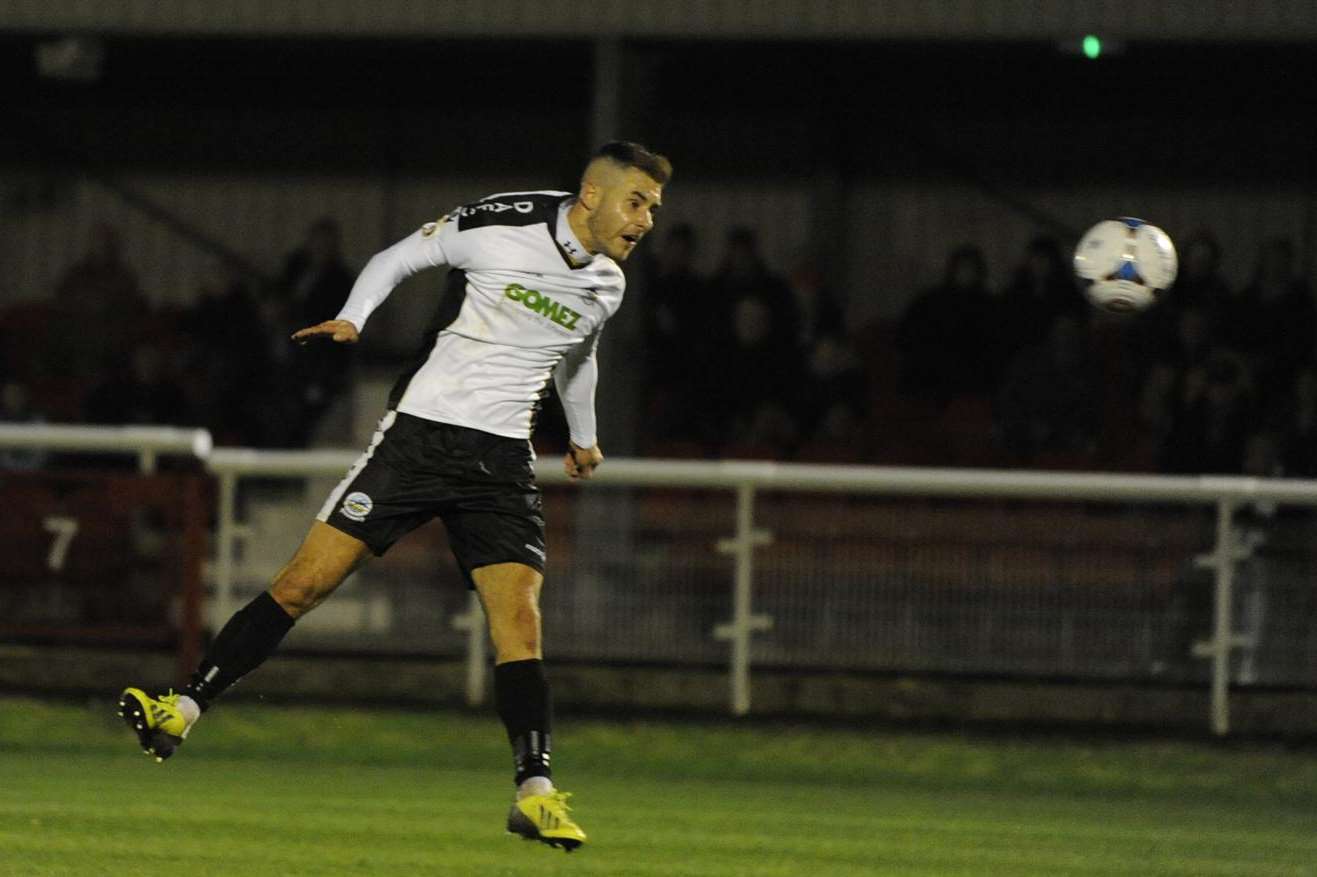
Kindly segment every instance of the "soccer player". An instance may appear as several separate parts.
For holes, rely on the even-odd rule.
[[[550,694],[543,671],[538,600],[545,559],[545,530],[529,438],[540,402],[554,380],[571,430],[563,467],[572,479],[588,479],[604,459],[596,439],[594,406],[599,332],[621,303],[626,279],[619,267],[651,227],[672,168],[668,160],[637,144],[619,141],[603,145],[586,165],[578,193],[539,191],[497,194],[456,209],[370,259],[336,318],[295,332],[292,339],[355,343],[368,318],[402,280],[424,269],[447,265],[462,294],[435,316],[418,363],[399,378],[371,444],[329,496],[302,544],[269,587],[226,622],[183,691],[154,697],[138,688],[125,689],[119,710],[147,753],[161,762],[172,754],[216,697],[270,656],[297,619],[322,602],[370,554],[381,555],[399,538],[437,515],[444,521],[459,567],[482,601],[496,654],[495,700],[514,752],[516,797],[507,821],[508,831],[570,851],[587,840],[550,778]]]

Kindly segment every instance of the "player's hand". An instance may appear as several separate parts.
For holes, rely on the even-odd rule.
[[[355,324],[345,320],[329,320],[310,327],[304,328],[292,334],[291,339],[303,345],[316,338],[328,337],[337,343],[357,343],[359,339],[359,334]]]
[[[569,450],[564,459],[564,469],[569,478],[574,480],[591,478],[595,469],[603,462],[604,457],[597,444],[586,449],[569,442]]]

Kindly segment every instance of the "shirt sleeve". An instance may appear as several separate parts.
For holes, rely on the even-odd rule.
[[[380,306],[402,281],[426,269],[455,264],[449,252],[451,237],[455,232],[455,223],[445,217],[435,222],[428,223],[409,236],[372,257],[358,276],[346,301],[335,319],[350,321],[360,333],[373,310]]]
[[[597,330],[561,359],[554,373],[555,385],[566,416],[571,442],[578,447],[588,449],[597,444],[595,408],[595,397],[598,378],[597,350],[601,330]]]

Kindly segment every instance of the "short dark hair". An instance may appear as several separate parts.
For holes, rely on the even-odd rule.
[[[619,141],[607,142],[598,148],[592,159],[606,158],[625,167],[632,167],[643,171],[661,185],[666,185],[672,175],[672,165],[667,157],[653,152],[643,145],[630,141]]]

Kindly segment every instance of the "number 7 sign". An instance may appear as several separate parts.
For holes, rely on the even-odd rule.
[[[70,546],[79,529],[78,521],[74,518],[61,516],[48,516],[43,519],[43,528],[54,536],[47,559],[47,565],[50,570],[58,572],[63,570]]]

